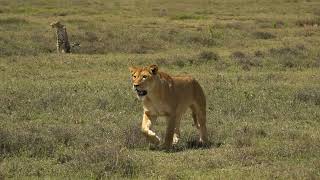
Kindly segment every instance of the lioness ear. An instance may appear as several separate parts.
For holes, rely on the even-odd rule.
[[[156,65],[150,65],[149,67],[152,74],[155,74],[153,75],[157,74],[158,70],[158,66]]]
[[[134,72],[135,72],[137,68],[135,67],[129,67],[129,70],[132,75]]]

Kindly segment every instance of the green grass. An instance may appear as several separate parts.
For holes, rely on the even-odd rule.
[[[41,178],[54,179],[145,179],[275,179],[318,179],[320,175],[320,132],[320,59],[319,2],[314,0],[300,0],[256,1],[242,0],[220,1],[189,0],[161,1],[62,1],[28,1],[2,0],[0,6],[0,178],[27,179]],[[161,151],[149,145],[139,132],[143,109],[131,89],[128,67],[132,65],[147,65],[153,63],[158,64],[161,70],[173,75],[188,74],[198,79],[205,91],[207,98],[208,126],[211,144],[210,148],[198,148],[193,145],[199,133],[193,126],[190,114],[185,115],[182,122],[182,137],[178,145],[170,152]],[[66,25],[71,42],[78,42],[82,45],[73,49],[71,54],[56,55],[54,31],[48,25],[56,19]],[[159,119],[154,127],[163,138],[165,130],[165,120]]]

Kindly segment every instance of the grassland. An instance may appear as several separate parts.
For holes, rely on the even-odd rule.
[[[320,172],[320,2],[316,0],[231,0],[227,1],[215,0],[109,0],[78,1],[52,0],[1,0],[0,6],[0,179],[31,179],[35,178],[62,179],[209,179],[319,179]],[[131,89],[128,66],[157,63],[162,70],[174,75],[189,74],[197,78],[204,88],[207,98],[208,127],[212,146],[208,148],[198,148],[192,145],[198,134],[188,113],[182,120],[182,139],[172,152],[166,152],[151,148],[139,132],[142,108]],[[48,25],[56,19],[66,25],[71,41],[80,43],[81,47],[74,48],[72,54],[56,55],[54,31]],[[154,128],[163,136],[165,123],[161,118]]]

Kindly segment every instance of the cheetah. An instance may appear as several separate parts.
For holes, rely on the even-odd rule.
[[[59,53],[70,53],[71,51],[71,47],[69,42],[67,33],[66,29],[67,28],[58,21],[54,21],[56,22],[53,22],[49,25],[53,28],[56,28],[56,33],[57,43],[56,45],[58,54]]]

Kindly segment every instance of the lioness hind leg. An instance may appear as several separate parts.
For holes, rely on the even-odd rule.
[[[202,108],[198,105],[193,105],[190,107],[192,111],[192,115],[195,125],[199,130],[200,136],[200,140],[198,140],[202,143],[207,143],[208,141],[207,129],[206,124],[206,115],[205,108]]]
[[[207,143],[208,141],[207,129],[206,125],[206,121],[205,117],[201,117],[200,119],[199,117],[200,131],[200,142],[203,143]]]
[[[174,136],[175,128],[176,123],[175,125],[176,117],[174,116],[168,116],[167,119],[167,126],[165,138],[165,142],[164,142],[163,146],[165,149],[169,149],[172,145]]]
[[[192,111],[192,117],[194,121],[194,124],[193,124],[198,130],[200,126],[198,122],[197,115],[196,107],[193,105],[191,106],[190,107]]]
[[[175,145],[179,142],[179,138],[180,138],[179,134],[175,132],[173,137],[173,141],[172,144]]]
[[[180,136],[180,122],[181,118],[180,117],[176,119],[174,132],[173,141],[173,145],[177,144],[179,140]]]

